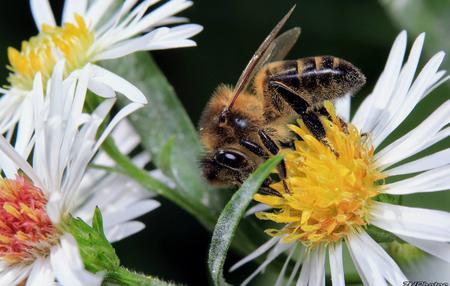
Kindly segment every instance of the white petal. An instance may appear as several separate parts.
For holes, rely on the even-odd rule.
[[[331,275],[332,283],[333,286],[345,286],[345,279],[343,263],[342,250],[342,243],[340,242],[338,243],[329,245],[329,258]]]
[[[104,217],[104,223],[105,227],[113,226],[113,225],[125,222],[126,221],[134,219],[147,213],[155,209],[160,206],[160,202],[153,200],[146,200],[142,201],[139,201],[128,207],[128,209],[114,209],[114,206],[108,209],[108,206],[102,207],[100,206],[102,213]]]
[[[32,101],[30,96],[27,96],[23,103],[22,107],[21,114],[17,128],[17,133],[15,142],[14,146],[17,152],[25,158],[27,158],[29,154],[29,147],[32,136],[34,131],[33,110]]]
[[[17,285],[25,280],[29,274],[32,268],[32,266],[26,265],[28,266],[18,265],[16,266],[10,266],[6,269],[0,272],[0,285]]]
[[[132,101],[137,103],[146,104],[147,100],[143,93],[139,89],[129,82],[121,77],[107,70],[96,65],[92,65],[92,76],[91,80],[99,82],[104,84],[110,87],[117,92],[122,94]]]
[[[116,96],[116,94],[113,89],[106,84],[94,80],[90,80],[88,86],[89,90],[96,94],[96,95],[100,96],[104,98],[112,98]]]
[[[64,234],[60,240],[61,245],[53,247],[51,250],[50,257],[52,267],[58,282],[66,286],[70,286],[101,285],[103,277],[91,273],[84,269],[84,265],[81,259],[76,242],[72,236],[68,234]]]
[[[260,273],[275,259],[282,253],[293,246],[293,243],[284,243],[280,241],[279,241],[277,245],[271,250],[264,261],[259,266],[247,279],[242,282],[241,286],[244,286],[248,284],[256,275]]]
[[[383,248],[379,245],[365,232],[360,233],[354,234],[347,239],[347,243],[353,261],[365,285],[387,285],[386,281],[393,285],[402,285],[403,281],[408,281],[398,266],[390,256],[385,252]]]
[[[312,269],[311,257],[311,253],[305,253],[305,258],[303,262],[302,267],[300,272],[299,277],[297,281],[296,286],[308,286],[309,281],[310,277],[311,271],[314,271],[314,269]]]
[[[351,102],[351,96],[352,95],[348,94],[343,97],[343,98],[336,100],[335,105],[336,114],[346,122],[350,122]]]
[[[47,259],[39,258],[33,263],[33,264],[31,272],[27,280],[26,286],[37,286],[50,285],[54,285],[55,276],[54,275],[49,262]]]
[[[312,285],[310,286],[316,285],[321,286],[319,285],[325,286],[325,258],[326,254],[324,245],[321,245],[316,248],[310,251],[311,252],[307,255],[302,268],[299,279],[297,282],[297,286],[305,286]]]
[[[425,93],[435,82],[435,76],[438,71],[439,67],[442,62],[445,55],[442,51],[433,56],[421,71],[408,92],[407,96],[399,99],[391,104],[395,104],[395,108],[391,106],[391,116],[393,113],[393,119],[388,123],[384,129],[374,130],[373,134],[374,138],[374,146],[377,147],[400,123],[404,121],[414,108],[427,94]],[[384,117],[390,117],[388,115]]]
[[[105,234],[108,240],[112,243],[123,239],[143,230],[145,228],[145,224],[142,223],[137,221],[130,221],[132,222],[128,222],[112,226],[112,227],[105,228]]]
[[[375,156],[375,158],[382,169],[386,168],[421,151],[428,146],[429,142],[433,142],[438,135],[440,130],[450,122],[450,100],[447,100],[426,119],[418,126],[380,151]]]
[[[62,23],[70,22],[71,23],[75,23],[75,17],[74,19],[75,14],[77,14],[83,17],[83,19],[86,13],[87,4],[87,0],[65,0],[64,4],[62,20]],[[101,2],[105,0],[100,0],[102,1],[95,1],[97,2]]]
[[[118,147],[121,152],[127,154],[131,152],[135,148],[139,145],[140,141],[140,137],[134,129],[129,120],[123,119],[117,126],[114,130],[111,135],[114,140],[119,143]],[[145,161],[144,164],[145,164],[149,161]]]
[[[96,145],[94,147],[94,152],[96,152],[103,142],[109,135],[116,125],[124,118],[138,109],[142,108],[143,105],[139,103],[131,103],[121,109],[110,122],[103,132],[102,134],[97,141]]]
[[[399,238],[419,248],[428,253],[446,261],[450,264],[450,244],[445,242],[439,242],[426,240],[404,236],[399,235]]]
[[[139,51],[146,51],[175,48],[196,46],[195,42],[188,39],[203,30],[202,26],[194,24],[187,24],[172,28],[162,27],[154,30],[142,36],[126,40],[108,48],[108,49],[97,55],[96,54],[95,60],[104,60],[118,58]]]
[[[447,285],[450,281],[450,264],[436,257],[428,255],[412,261],[409,261],[407,266],[405,270],[405,273],[410,281],[433,281],[431,284],[435,281],[443,282],[447,282]],[[445,283],[441,283],[441,285],[445,285]],[[440,285],[437,282],[436,285]]]
[[[299,270],[300,266],[304,260],[305,248],[303,247],[298,257],[297,256],[297,260],[290,275],[287,283],[285,284],[290,286],[296,276]]]
[[[263,204],[259,203],[247,210],[247,211],[244,216],[248,216],[257,213],[255,212],[260,212],[268,210],[272,209],[271,208],[270,206]]]
[[[65,170],[66,174],[61,189],[64,194],[64,199],[65,203],[71,205],[78,203],[77,192],[79,186],[89,162],[93,157],[96,151],[94,147],[96,135],[98,129],[109,113],[114,104],[115,100],[113,99],[105,99],[94,111],[91,116],[89,121],[82,127],[71,145],[71,148],[69,154],[76,154],[76,156],[70,156],[70,163]],[[105,132],[101,135],[104,136]]]
[[[43,24],[47,24],[51,26],[56,26],[56,22],[48,0],[30,0],[30,5],[32,14],[38,30],[41,30]]]
[[[57,225],[58,224],[60,223],[61,215],[61,210],[63,205],[62,196],[59,190],[53,190],[50,195],[48,202],[46,206],[46,211],[53,224]]]
[[[418,36],[414,43],[408,58],[399,75],[395,89],[392,94],[392,96],[383,113],[384,118],[379,123],[373,130],[372,134],[375,139],[375,146],[382,142],[389,133],[397,127],[404,118],[398,118],[402,106],[406,100],[410,100],[411,96],[407,95],[414,77],[419,60],[423,45],[425,34],[423,33]]]
[[[29,93],[23,94],[16,94],[10,91],[1,95],[0,100],[0,134],[4,134],[9,130],[14,129],[15,126],[20,117],[22,110],[23,102],[29,97]]]
[[[394,168],[384,171],[384,173],[390,176],[393,176],[414,173],[429,170],[441,167],[445,165],[450,164],[450,148],[443,150],[435,153],[413,161],[408,163],[403,164]]]
[[[379,202],[375,202],[370,212],[370,223],[378,227],[396,234],[422,239],[428,239],[434,241],[450,241],[450,213],[442,211],[408,207],[404,206],[394,205]]]
[[[368,116],[372,108],[373,102],[376,98],[371,94],[367,96],[366,96],[358,108],[355,114],[351,120],[351,123],[356,126],[357,126],[361,131],[364,126],[365,128],[365,122],[369,120]],[[370,124],[374,124],[372,123],[367,123]]]
[[[99,1],[94,1],[88,9],[86,13],[86,19],[89,26],[95,28],[96,26],[103,17],[107,11],[115,1],[113,0],[103,0]]]
[[[263,244],[251,253],[233,265],[229,270],[231,272],[235,270],[245,264],[255,259],[268,251],[273,246],[279,242],[280,238],[278,237],[274,237],[269,240]]]
[[[292,256],[296,249],[297,245],[294,245],[290,250],[287,258],[286,259],[284,264],[278,276],[276,281],[275,286],[281,286],[283,282],[287,268]]]
[[[17,167],[21,169],[34,183],[36,185],[41,188],[42,184],[41,181],[34,171],[33,169],[27,161],[18,154],[15,150],[4,137],[0,135],[0,150],[11,160],[15,163]]]
[[[122,38],[130,38],[138,34],[146,31],[150,28],[154,26],[159,22],[187,8],[193,4],[192,1],[180,0],[170,0],[151,12],[146,15],[138,21],[131,23],[127,28],[122,31],[123,35]],[[138,9],[139,7],[135,8]]]
[[[369,109],[365,108],[357,111],[353,119],[353,123],[365,132],[371,132],[380,118],[378,115],[383,111],[391,96],[395,86],[401,68],[406,47],[406,40],[407,36],[405,31],[402,31],[395,40],[389,55],[384,69],[377,82],[371,95],[368,96],[372,98],[370,102],[371,106]],[[361,113],[364,111],[368,113]]]
[[[450,164],[444,166],[430,170],[410,178],[393,183],[385,185],[386,188],[385,193],[398,195],[409,194],[424,192],[429,192],[444,191],[450,189]]]

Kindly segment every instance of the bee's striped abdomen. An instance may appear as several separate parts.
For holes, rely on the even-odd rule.
[[[264,91],[269,93],[274,92],[271,88],[274,82],[285,86],[293,91],[310,105],[319,106],[326,100],[332,100],[343,96],[348,93],[355,93],[365,82],[365,77],[357,68],[347,61],[331,56],[319,56],[315,57],[309,57],[296,60],[291,60],[275,62],[269,64],[260,71],[266,75],[262,82],[265,86]],[[269,96],[266,93],[265,97]]]

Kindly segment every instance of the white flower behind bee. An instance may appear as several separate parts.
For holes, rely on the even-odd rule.
[[[25,281],[29,285],[52,285],[55,279],[62,285],[100,285],[102,281],[101,275],[95,275],[85,270],[75,240],[61,226],[69,214],[82,217],[87,222],[91,221],[95,206],[99,206],[103,213],[105,232],[110,241],[116,241],[143,229],[142,223],[131,220],[158,207],[159,203],[148,198],[152,195],[125,178],[111,174],[102,176],[92,180],[95,170],[87,168],[102,143],[120,121],[143,104],[132,102],[120,110],[100,132],[99,129],[108,116],[114,103],[115,98],[107,98],[90,114],[84,113],[83,109],[88,88],[91,70],[89,66],[70,75],[63,80],[63,63],[58,63],[44,92],[41,75],[37,74],[31,94],[33,113],[33,121],[28,134],[17,134],[21,145],[28,146],[20,150],[14,149],[3,136],[0,136],[0,166],[6,177],[1,178],[0,213],[1,218],[0,229],[0,285],[15,285]],[[32,155],[32,165],[27,161]]]
[[[63,71],[64,76],[91,63],[92,74],[89,87],[96,92],[108,97],[114,96],[114,89],[135,102],[145,103],[146,99],[137,89],[123,86],[124,80],[120,77],[96,65],[97,61],[119,58],[138,51],[145,51],[195,46],[195,42],[190,38],[202,30],[201,25],[191,24],[184,24],[167,27],[163,25],[177,24],[187,19],[173,16],[192,5],[192,1],[182,0],[170,0],[163,3],[155,9],[150,11],[151,7],[157,4],[159,0],[146,0],[139,3],[135,0],[120,1],[116,0],[67,0],[64,4],[61,26],[57,25],[48,0],[30,0],[30,5],[35,22],[39,30],[39,34],[22,43],[21,49],[9,48],[8,53],[10,74],[8,78],[9,88],[0,90],[3,95],[0,101],[0,133],[12,132],[18,122],[29,120],[29,108],[30,104],[28,94],[32,87],[35,75],[40,73],[45,85],[47,81],[51,76],[57,62],[63,59],[65,63]]]
[[[446,101],[414,129],[383,148],[377,148],[406,118],[418,103],[447,78],[443,79],[445,71],[438,71],[444,56],[443,52],[437,53],[423,68],[414,80],[424,40],[424,33],[417,38],[404,65],[403,60],[406,48],[406,32],[402,32],[395,40],[385,68],[376,84],[372,94],[365,99],[345,129],[336,118],[332,104],[325,104],[332,119],[322,118],[327,135],[328,142],[339,155],[334,154],[329,148],[314,138],[302,122],[290,128],[304,139],[295,143],[295,150],[286,150],[285,156],[288,193],[280,182],[271,186],[279,195],[255,195],[256,200],[276,210],[267,212],[262,204],[249,211],[256,212],[259,218],[283,224],[282,229],[270,229],[265,232],[274,237],[235,265],[232,270],[268,252],[264,261],[241,285],[245,285],[283,252],[287,252],[288,256],[275,285],[282,285],[287,273],[289,285],[295,278],[298,285],[325,285],[325,261],[328,254],[333,285],[345,285],[342,247],[346,244],[356,269],[365,285],[399,285],[408,280],[394,261],[385,251],[366,231],[366,226],[373,225],[389,232],[428,253],[450,263],[450,213],[441,211],[409,207],[381,202],[373,199],[379,194],[389,194],[398,195],[449,190],[450,186],[450,149],[446,149],[407,163],[401,162],[450,136],[450,99]],[[338,112],[342,118],[350,118],[349,97],[338,104]],[[399,175],[408,175],[408,178],[385,184],[384,179]],[[287,267],[291,260],[296,262],[289,274]]]

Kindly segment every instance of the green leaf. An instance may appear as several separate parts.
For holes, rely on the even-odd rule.
[[[223,267],[228,250],[234,237],[238,225],[254,195],[258,190],[265,179],[282,159],[282,156],[276,156],[268,160],[257,169],[244,183],[241,187],[232,197],[225,207],[220,216],[214,230],[209,252],[208,263],[210,274],[215,285],[228,285],[223,277]]]
[[[175,137],[172,147],[172,155],[176,163],[171,165],[172,178],[178,186],[178,191],[184,196],[190,196],[198,202],[207,203],[209,199],[210,188],[203,179],[197,162],[201,151],[201,147],[196,130],[176,95],[174,90],[148,53],[136,53],[119,59],[102,63],[105,67],[132,82],[147,96],[149,103],[143,108],[132,114],[129,118],[131,122],[140,136],[143,147],[150,152],[158,168],[164,168],[159,164],[167,162],[159,157],[164,155],[163,151],[170,138]],[[126,104],[128,100],[122,99],[119,104]]]
[[[172,152],[175,141],[175,137],[171,136],[168,140],[163,146],[159,155],[159,161],[158,165],[161,170],[164,174],[168,176],[173,177],[173,175],[171,172],[171,168]]]
[[[172,283],[163,281],[157,278],[142,274],[137,273],[120,266],[120,261],[114,249],[104,234],[102,214],[97,206],[93,218],[92,227],[79,218],[74,218],[70,216],[65,220],[63,226],[64,230],[70,232],[77,242],[80,254],[87,270],[93,273],[105,273],[103,285],[131,285],[154,286],[172,286],[177,285]]]
[[[97,207],[96,206],[93,218],[92,226],[94,230],[101,234],[105,234],[103,232],[103,221],[101,213],[99,208]]]
[[[110,271],[114,270],[120,266],[120,261],[116,254],[114,249],[106,238],[103,229],[102,217],[98,208],[96,208],[93,220],[93,226],[91,227],[80,218],[68,217],[63,226],[76,240],[80,251],[80,254],[87,270],[93,273],[96,273],[102,271]]]

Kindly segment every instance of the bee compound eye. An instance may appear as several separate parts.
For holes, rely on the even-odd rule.
[[[218,152],[217,151],[215,158],[218,163],[225,166],[233,169],[237,169],[242,168],[246,161],[244,156],[236,152],[230,151],[226,151],[222,150]]]

